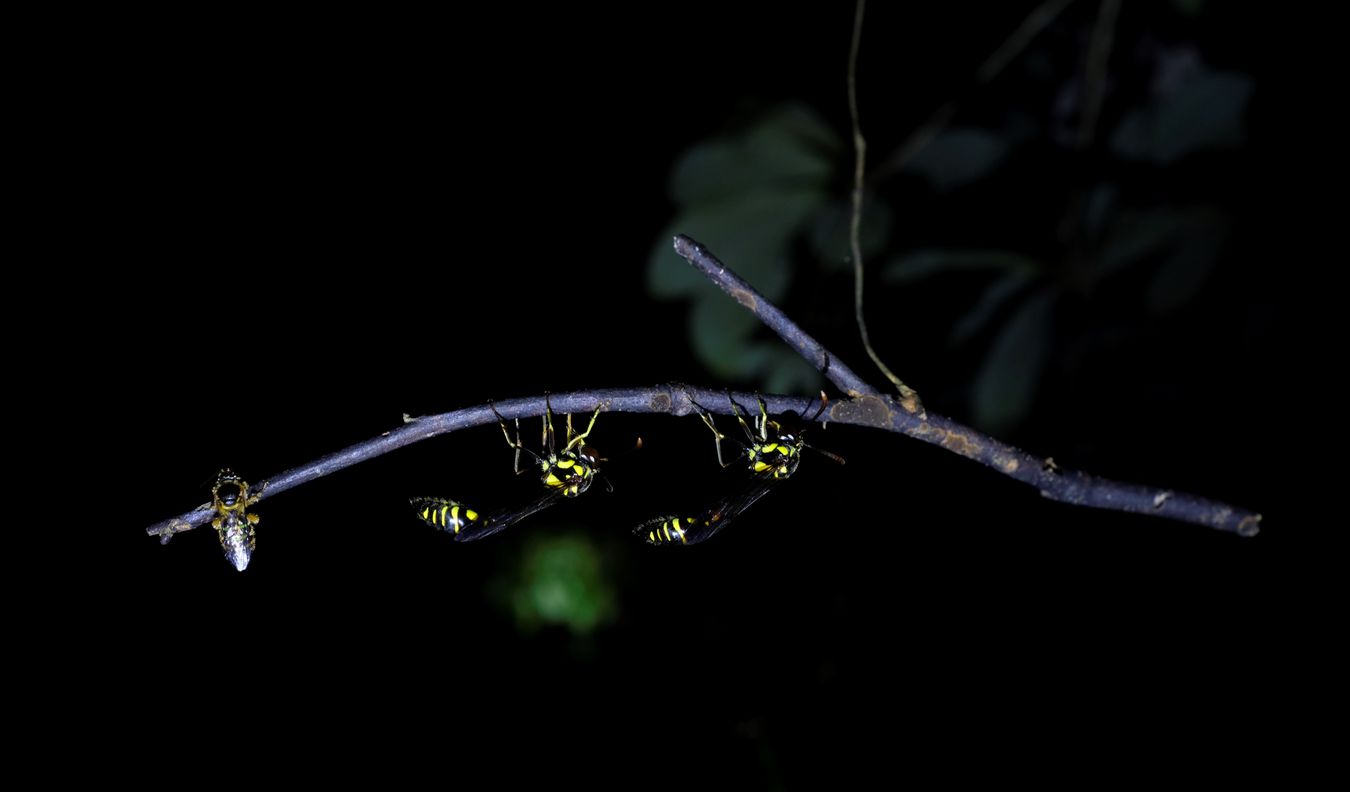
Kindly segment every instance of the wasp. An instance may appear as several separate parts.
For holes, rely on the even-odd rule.
[[[261,492],[251,495],[249,485],[227,467],[218,472],[216,483],[212,489],[212,506],[216,513],[210,524],[216,530],[226,558],[238,571],[243,571],[249,563],[256,544],[255,527],[259,521],[258,515],[246,512],[261,496]]]
[[[566,440],[562,450],[557,452],[551,405],[546,396],[546,414],[544,419],[540,453],[536,453],[522,443],[519,419],[515,419],[515,437],[511,434],[503,417],[492,407],[507,443],[515,451],[514,468],[518,475],[529,470],[521,466],[522,453],[531,455],[540,474],[543,491],[522,505],[505,508],[488,514],[483,514],[458,501],[443,498],[423,497],[410,500],[419,518],[431,525],[454,535],[455,541],[473,541],[490,536],[566,498],[574,498],[589,489],[599,471],[598,464],[601,460],[596,450],[585,443],[602,408],[597,405],[584,432],[574,431],[572,414],[566,414]]]
[[[759,415],[747,423],[748,412],[727,393],[733,414],[745,434],[746,440],[738,457],[729,462],[723,459],[722,442],[731,439],[719,431],[710,412],[696,403],[701,418],[714,435],[718,461],[724,469],[741,460],[749,478],[737,489],[694,516],[664,516],[647,521],[633,530],[651,544],[694,544],[712,537],[783,481],[792,476],[798,468],[803,450],[808,447],[839,463],[845,462],[840,456],[807,445],[800,428],[794,430],[769,417],[764,399],[757,396]],[[822,391],[820,407],[807,423],[815,422],[824,411],[828,399]],[[795,419],[796,413],[788,412]]]

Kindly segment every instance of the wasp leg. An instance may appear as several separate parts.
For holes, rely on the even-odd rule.
[[[602,408],[598,405],[592,414],[586,430],[580,433],[575,433],[572,426],[572,416],[569,412],[567,416],[567,429],[568,441],[565,451],[570,451],[575,447],[581,445],[591,432]]]
[[[824,412],[829,402],[828,396],[824,390],[820,390],[820,406],[816,412],[806,423],[812,423],[816,422]],[[826,422],[820,422],[823,430],[826,426]],[[808,399],[807,408],[809,410],[810,401]],[[802,414],[805,416],[805,410]]]
[[[753,446],[758,441],[763,441],[767,440],[766,427],[755,421],[755,429],[759,430],[758,437],[756,432],[745,420],[744,415],[748,414],[734,399],[728,389],[727,397],[732,409],[733,414]],[[761,409],[763,408],[762,399],[761,401]]]
[[[733,464],[725,462],[722,451],[722,440],[728,440],[727,436],[720,432],[715,425],[715,421],[710,411],[689,396],[690,402],[697,410],[700,418],[712,432],[714,436],[716,453],[719,465],[724,469]]]
[[[489,403],[490,408],[498,420],[499,426],[508,444],[514,451],[513,470],[518,475],[524,472],[520,465],[520,458],[522,450],[529,453],[538,461],[538,456],[532,451],[524,447],[520,439],[519,419],[515,419],[516,435],[513,440],[503,418],[493,404]]]
[[[546,391],[546,413],[543,424],[542,446],[548,455],[551,457],[555,455],[555,441],[552,420],[553,422],[553,415],[551,409],[551,403],[550,396]]]
[[[768,440],[768,427],[772,426],[777,434],[782,434],[782,428],[779,423],[770,419],[767,410],[766,404],[761,395],[757,393],[756,396],[760,413],[760,417],[758,420],[758,425],[760,432],[760,438],[763,442]]]
[[[724,462],[722,451],[722,440],[728,439],[716,427],[713,419],[711,415],[707,413],[700,413],[700,417],[703,421],[714,434],[716,453],[719,465],[724,469],[730,466],[731,463]]]

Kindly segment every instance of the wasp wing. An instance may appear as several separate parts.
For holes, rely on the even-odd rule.
[[[565,495],[565,488],[559,487],[546,490],[530,501],[518,507],[505,508],[489,514],[473,524],[467,526],[454,535],[455,540],[461,542],[478,540],[493,535],[538,512],[554,504]]]
[[[642,536],[647,543],[655,545],[676,544],[695,544],[711,538],[772,489],[777,479],[755,477],[738,490],[716,502],[695,517],[666,516],[650,520],[637,527],[633,532]]]

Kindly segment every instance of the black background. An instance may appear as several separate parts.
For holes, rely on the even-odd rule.
[[[1272,404],[1274,384],[1294,377],[1276,338],[1290,306],[1271,260],[1280,221],[1264,180],[1279,175],[1285,106],[1267,54],[1249,45],[1261,22],[1220,7],[1191,19],[1163,4],[1127,13],[1121,24],[1198,42],[1207,59],[1255,78],[1246,146],[1190,180],[1214,180],[1242,227],[1200,300],[1070,377],[1052,378],[1012,442],[1091,472],[1207,494],[1264,512],[1266,531],[1255,541],[1133,516],[1070,510],[973,464],[903,438],[833,426],[812,440],[849,460],[842,468],[810,456],[791,482],[716,541],[685,552],[647,549],[627,534],[638,521],[718,493],[705,430],[689,419],[602,415],[593,441],[616,454],[642,435],[646,448],[608,467],[615,493],[594,492],[486,542],[457,546],[407,515],[406,496],[470,490],[489,502],[512,497],[509,456],[494,428],[433,440],[263,502],[257,556],[242,576],[225,565],[210,530],[187,533],[161,548],[142,528],[204,501],[216,469],[227,464],[254,481],[397,426],[402,413],[424,414],[539,392],[684,381],[716,385],[686,350],[686,306],[645,296],[646,261],[653,240],[674,212],[665,189],[673,158],[754,101],[805,100],[845,134],[844,73],[852,8],[684,3],[640,12],[561,7],[421,18],[386,12],[345,15],[188,14],[161,34],[121,18],[110,58],[90,75],[90,120],[109,133],[89,142],[89,203],[106,213],[99,240],[119,260],[92,283],[112,304],[93,376],[129,402],[108,414],[110,461],[135,477],[135,495],[96,529],[110,578],[76,609],[82,651],[99,658],[77,709],[129,767],[171,780],[230,777],[276,760],[278,776],[394,779],[430,771],[456,784],[481,761],[502,778],[523,774],[648,785],[687,781],[794,789],[858,778],[1056,770],[1079,758],[1121,771],[1141,755],[1230,762],[1300,675],[1286,662],[1304,633],[1287,547],[1307,523],[1288,509],[1292,467]],[[864,122],[874,150],[888,150],[944,100],[967,90],[970,73],[1031,7],[887,8],[869,9],[862,67]],[[591,535],[617,593],[618,621],[583,639],[557,627],[522,635],[490,594],[535,530]],[[962,419],[973,361],[950,358],[924,325],[951,319],[944,300],[876,291],[873,334],[886,355],[938,412]],[[808,276],[784,306],[858,371],[872,377],[849,321],[851,281],[840,274]],[[1011,222],[1001,215],[950,217],[936,198],[901,211],[983,239]],[[1054,201],[1092,159],[1029,176],[1008,199]],[[1093,4],[1066,11],[1060,39],[1087,34]]]

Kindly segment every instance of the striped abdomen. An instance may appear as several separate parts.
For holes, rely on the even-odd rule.
[[[656,545],[675,544],[688,544],[700,541],[708,535],[702,521],[697,518],[663,517],[648,521],[636,531],[650,544]]]
[[[412,498],[410,502],[414,507],[419,518],[433,527],[457,535],[466,527],[473,524],[480,519],[479,513],[455,501],[441,498],[424,498]]]

